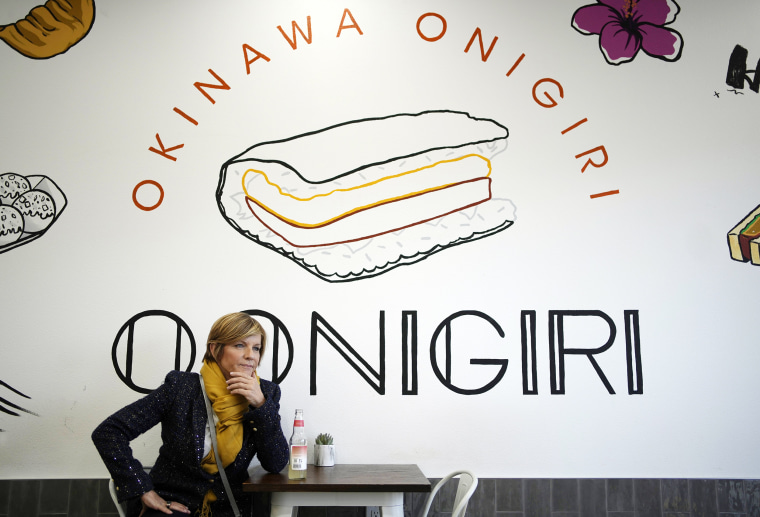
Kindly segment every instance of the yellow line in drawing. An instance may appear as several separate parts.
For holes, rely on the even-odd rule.
[[[336,216],[321,222],[311,224],[299,222],[284,216],[270,209],[262,204],[251,198],[255,203],[259,207],[283,221],[297,227],[308,229],[316,228],[327,225],[346,217],[370,208],[384,204],[393,202],[444,189],[457,184],[458,183],[452,183],[405,194],[401,196],[390,198],[354,208]],[[478,178],[466,181],[475,181],[485,179],[485,176]]]
[[[246,178],[249,173],[257,173],[261,175],[268,184],[277,188],[280,194],[291,198],[298,201],[309,201],[318,197],[325,197],[337,192],[345,192],[370,186],[391,179],[418,172],[435,167],[441,164],[456,162],[467,158],[474,157],[480,158],[486,162],[488,167],[488,173],[483,177],[489,177],[491,173],[491,162],[486,158],[477,154],[469,154],[454,159],[444,160],[422,167],[394,175],[388,176],[359,186],[343,189],[338,189],[325,193],[317,194],[307,198],[302,198],[283,192],[280,186],[270,181],[265,172],[254,169],[248,169],[242,177],[242,187],[246,196],[252,199],[256,198],[247,192],[246,183]],[[408,194],[401,197],[408,197]]]

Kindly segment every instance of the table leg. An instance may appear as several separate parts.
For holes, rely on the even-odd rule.
[[[381,517],[404,517],[403,505],[394,505],[390,506],[384,506],[380,507]]]
[[[272,504],[271,508],[270,517],[297,517],[298,513],[298,507],[277,505]]]

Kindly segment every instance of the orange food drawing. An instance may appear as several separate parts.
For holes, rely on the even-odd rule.
[[[84,38],[91,29],[95,15],[95,6],[93,0],[48,0],[45,4],[32,9],[26,17],[12,24],[0,26],[0,38],[19,53],[34,59],[46,59],[63,53]]]

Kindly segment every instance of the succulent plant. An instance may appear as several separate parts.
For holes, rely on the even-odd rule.
[[[315,441],[316,445],[332,445],[333,443],[333,437],[329,434],[325,433],[321,433],[317,436]]]

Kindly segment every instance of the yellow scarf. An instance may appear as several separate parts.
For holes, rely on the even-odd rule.
[[[221,457],[222,465],[226,467],[233,462],[242,447],[243,439],[243,430],[242,419],[248,407],[248,402],[243,396],[230,394],[227,387],[226,380],[218,364],[204,362],[200,372],[214,412],[219,420],[216,426],[218,453]],[[214,453],[216,452],[212,449],[207,456],[203,458],[201,465],[204,471],[211,474],[216,474],[218,470]],[[200,512],[201,517],[211,516],[209,505],[218,499],[210,489],[205,495]],[[232,493],[227,497],[233,497]]]

